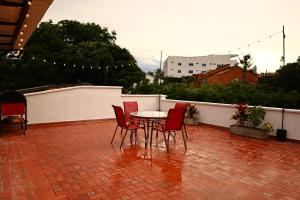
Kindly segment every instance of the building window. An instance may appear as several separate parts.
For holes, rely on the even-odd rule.
[[[206,67],[206,64],[204,63],[202,63],[202,67]]]
[[[213,65],[216,65],[216,63],[213,63]]]
[[[221,67],[223,65],[221,64],[217,64],[217,67]]]
[[[173,71],[175,69],[170,69]]]
[[[193,66],[194,64],[193,63],[189,63],[189,66]]]
[[[176,71],[179,73],[181,73],[181,70]]]
[[[181,66],[183,64],[179,62],[178,65],[179,66]]]
[[[192,74],[193,72],[193,70],[189,70],[189,73]]]
[[[170,62],[173,63],[174,63],[174,61]]]
[[[205,73],[207,71],[201,71],[201,73]]]
[[[196,64],[198,65],[200,63],[197,62]]]
[[[212,65],[212,63],[208,63],[211,65]]]

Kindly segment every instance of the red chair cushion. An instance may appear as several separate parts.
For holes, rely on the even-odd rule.
[[[24,115],[25,113],[25,104],[23,103],[3,103],[5,104],[1,104],[1,114],[6,116],[9,115]]]

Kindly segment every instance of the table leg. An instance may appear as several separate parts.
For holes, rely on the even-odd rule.
[[[147,147],[149,135],[149,122],[150,124],[149,119],[146,120],[146,124],[147,128],[146,126],[146,132],[145,143],[145,147]]]
[[[151,126],[151,130],[150,143],[150,148],[152,148],[152,142],[153,132],[154,120],[152,120]]]

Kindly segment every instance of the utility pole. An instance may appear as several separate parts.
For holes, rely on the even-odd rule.
[[[283,63],[283,66],[285,66],[286,59],[285,54],[285,36],[286,38],[285,33],[285,28],[283,25],[283,31],[282,29],[283,37],[283,55],[282,59]]]
[[[162,65],[162,51],[161,49],[160,63],[160,68],[159,83],[159,89],[160,87],[159,92],[159,111],[161,111],[161,82],[162,68],[161,69]]]

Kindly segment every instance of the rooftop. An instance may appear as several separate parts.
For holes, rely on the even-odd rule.
[[[138,144],[130,146],[128,137],[122,151],[119,151],[120,137],[116,137],[113,147],[109,144],[116,124],[115,120],[99,120],[95,121],[59,123],[44,125],[33,125],[29,127],[26,135],[22,135],[19,129],[7,131],[0,139],[0,199],[78,199],[82,200],[87,199],[195,199],[281,199],[289,200],[300,199],[300,145],[296,142],[289,142],[281,143],[271,139],[264,141],[256,140],[230,134],[227,129],[204,125],[196,126],[186,126],[189,134],[188,149],[185,153],[180,136],[176,142],[170,144],[170,154],[166,152],[161,135],[152,149],[143,147],[143,133],[139,134]]]

